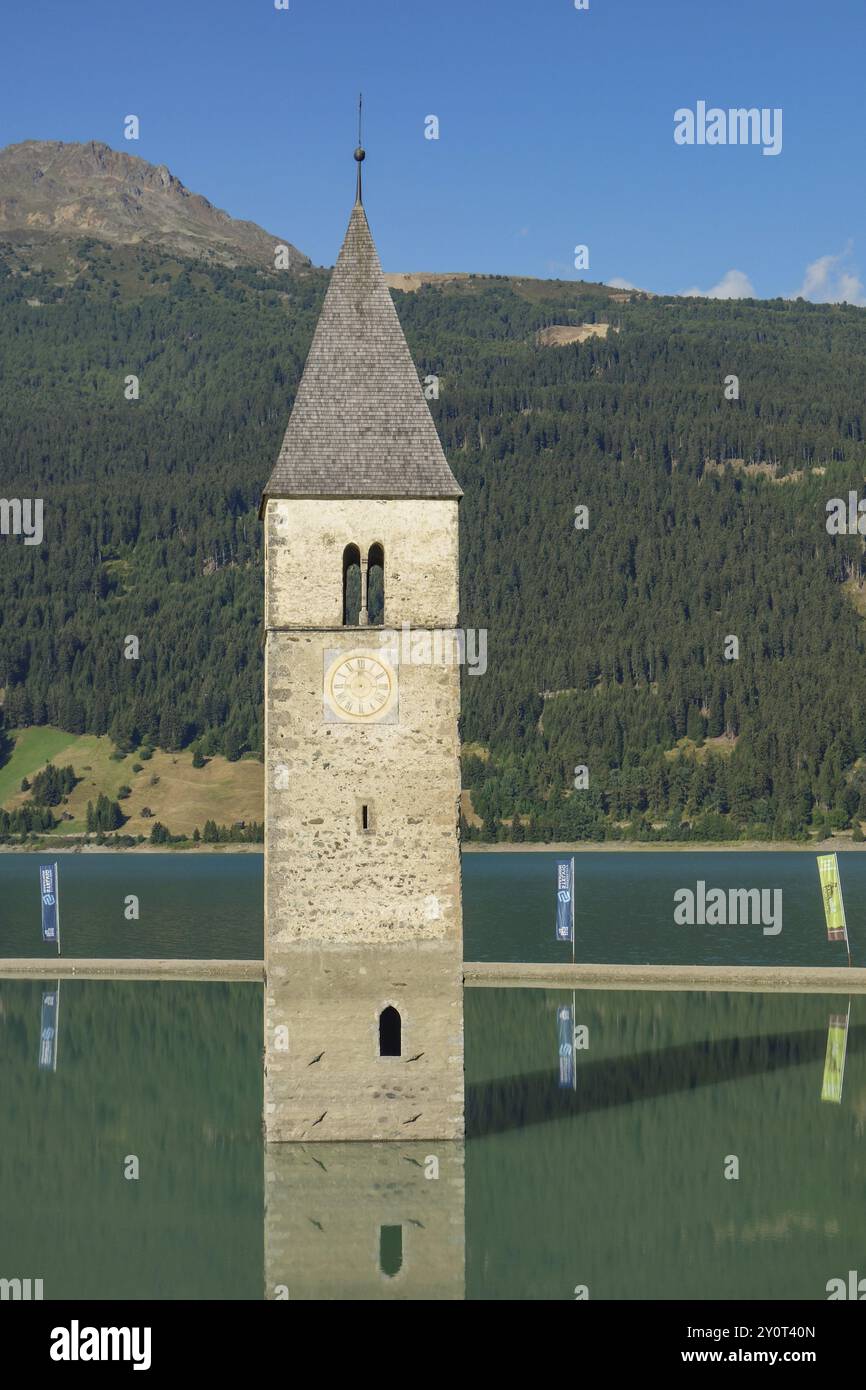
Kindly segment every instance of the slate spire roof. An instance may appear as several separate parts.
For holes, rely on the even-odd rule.
[[[268,498],[321,497],[391,498],[459,498],[463,494],[447,463],[382,271],[360,197],[353,208],[345,239],[330,282],[278,459],[263,495],[263,507]]]

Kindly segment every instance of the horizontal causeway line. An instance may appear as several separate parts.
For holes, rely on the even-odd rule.
[[[505,963],[478,962],[464,964],[464,981],[467,986],[590,989],[777,991],[795,993],[866,993],[866,969],[842,967],[638,965]]]
[[[260,960],[74,958],[70,957],[47,958],[0,958],[0,979],[36,977],[57,979],[72,978],[92,979],[107,978],[122,980],[143,978],[148,979],[206,981],[214,980],[235,981],[249,980],[262,982],[264,978],[264,963]]]
[[[464,984],[469,987],[669,990],[774,991],[793,993],[866,993],[866,968],[831,967],[562,964],[475,962],[464,964]],[[30,978],[143,979],[205,981],[265,981],[265,968],[263,960],[131,959],[59,957],[53,958],[0,958],[0,979]]]

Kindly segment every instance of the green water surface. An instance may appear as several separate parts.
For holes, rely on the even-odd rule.
[[[386,1145],[402,1188],[385,1230],[370,1197],[376,1145],[309,1145],[265,1212],[265,1151],[261,1136],[262,987],[252,984],[63,981],[57,1070],[38,1071],[41,981],[0,981],[0,1277],[43,1278],[46,1298],[258,1299],[270,1295],[265,1251],[280,1247],[291,1298],[341,1296],[346,1268],[355,1270],[355,1297],[422,1297],[425,1269],[444,1297],[571,1300],[583,1285],[592,1299],[825,1299],[827,1280],[866,1268],[866,1000],[853,998],[842,1104],[820,1101],[829,1017],[848,1012],[848,998],[736,993],[576,992],[576,1022],[587,1029],[571,1087],[560,1086],[556,1008],[572,1002],[571,992],[479,988],[466,991],[467,1139],[460,1183],[435,1195],[452,1206],[450,1235],[426,1218],[423,1158],[449,1146]],[[407,1282],[402,1286],[380,1267],[395,1260],[394,1236],[406,1254]],[[138,1159],[138,1179],[125,1177],[131,1155]],[[740,1177],[725,1178],[734,1157]]]

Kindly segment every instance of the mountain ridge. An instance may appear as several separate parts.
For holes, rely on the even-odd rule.
[[[100,141],[74,142],[28,140],[0,148],[0,237],[65,239],[86,235],[117,245],[154,245],[166,250],[228,266],[250,264],[274,269],[275,246],[287,246],[289,270],[298,270],[311,265],[310,259],[284,238],[273,235],[251,221],[233,218],[204,196],[191,191],[163,164],[155,165],[140,157],[116,150]]]

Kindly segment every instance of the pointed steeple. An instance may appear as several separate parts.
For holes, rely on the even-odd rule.
[[[463,494],[447,463],[383,274],[360,198],[360,190],[324,302],[278,460],[263,495],[262,505],[270,498],[316,497],[399,498],[459,498]]]

